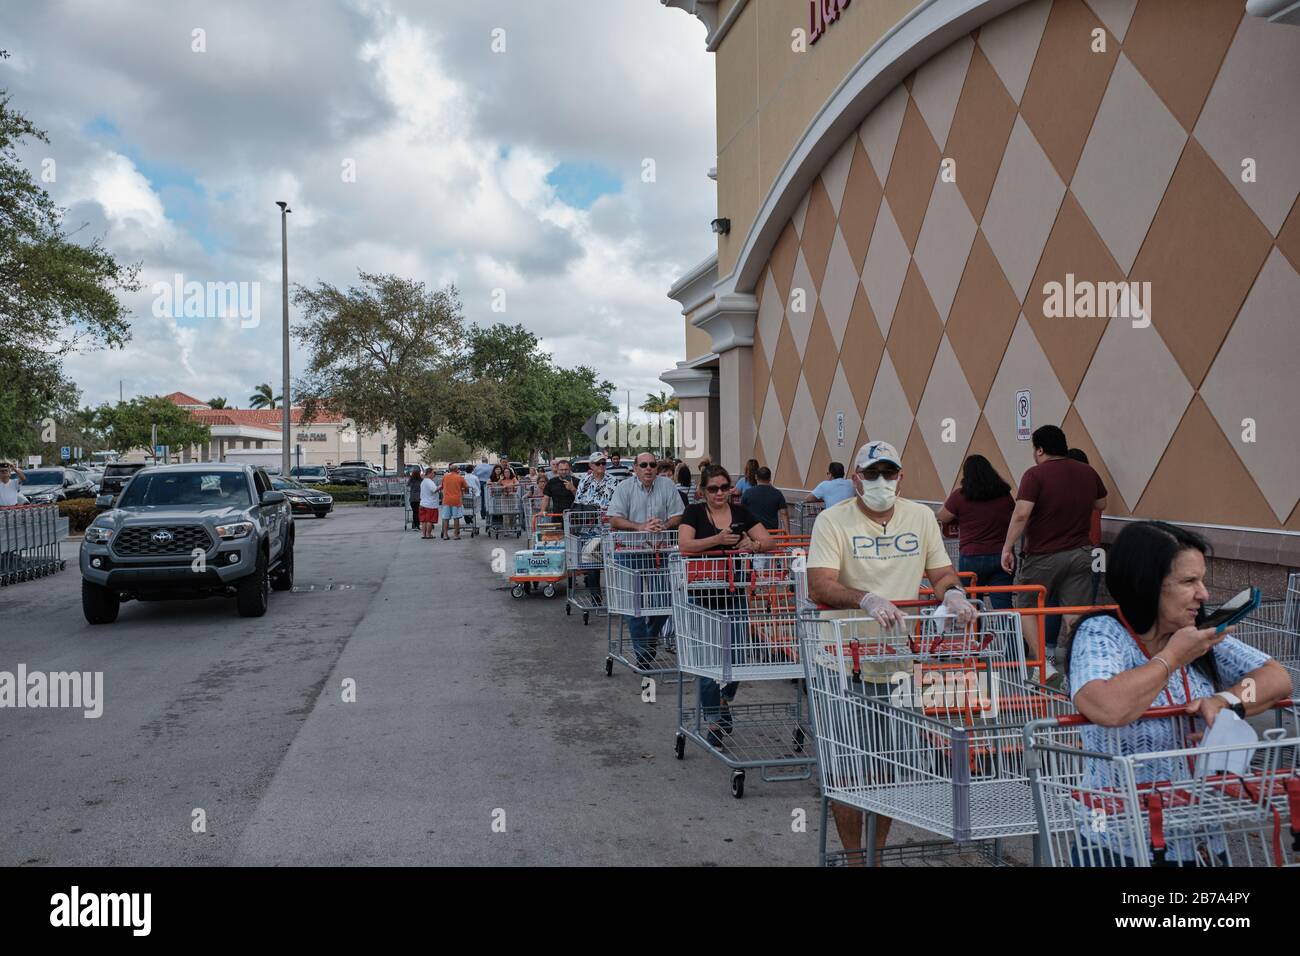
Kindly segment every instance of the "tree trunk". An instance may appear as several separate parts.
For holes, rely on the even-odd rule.
[[[403,428],[400,422],[395,424],[396,460],[396,471],[400,474],[404,472],[404,448],[405,444]]]

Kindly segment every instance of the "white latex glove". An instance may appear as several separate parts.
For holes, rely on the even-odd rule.
[[[866,592],[860,602],[859,607],[886,627],[902,625],[904,618],[903,613],[889,601],[881,596],[870,592]]]
[[[945,594],[942,605],[950,615],[956,617],[958,623],[963,627],[974,621],[978,613],[974,607],[958,589],[949,589]]]

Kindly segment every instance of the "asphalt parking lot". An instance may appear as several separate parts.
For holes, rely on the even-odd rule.
[[[127,603],[115,625],[90,627],[81,615],[75,541],[64,542],[67,570],[42,580],[0,589],[0,670],[103,671],[104,715],[94,720],[67,709],[0,710],[0,762],[8,769],[0,797],[0,865],[281,864],[328,865],[814,865],[817,860],[819,803],[814,782],[765,784],[751,771],[743,800],[732,798],[727,768],[689,745],[683,762],[675,759],[676,693],[660,685],[653,703],[643,702],[638,677],[620,668],[605,677],[605,620],[565,616],[561,597],[512,599],[502,576],[491,571],[493,548],[518,548],[515,538],[428,542],[402,529],[401,511],[344,505],[326,520],[298,519],[296,590],[272,594],[270,611],[262,619],[241,619],[230,601]],[[788,699],[790,684],[742,686],[740,700]],[[896,827],[896,841],[925,837]],[[202,810],[207,827],[195,833],[195,810]],[[346,681],[355,683],[355,701],[343,700]]]

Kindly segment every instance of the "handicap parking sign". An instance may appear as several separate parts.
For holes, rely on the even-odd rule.
[[[60,456],[62,460],[69,460],[71,456],[71,450],[69,446],[61,446],[60,451]]]

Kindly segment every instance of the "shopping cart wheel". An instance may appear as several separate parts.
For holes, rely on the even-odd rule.
[[[685,746],[686,740],[685,735],[680,731],[676,734],[675,747],[675,753],[678,760],[684,759]]]
[[[548,584],[543,587],[542,592],[544,596],[549,599],[554,597],[556,593],[556,589],[553,584]]]
[[[745,772],[742,770],[737,770],[733,772],[731,784],[731,791],[734,797],[738,799],[742,798],[744,793]]]
[[[794,732],[793,739],[794,750],[797,754],[803,752],[805,736],[802,728],[796,727]]]
[[[605,664],[605,670],[606,676],[612,676],[613,666],[613,661],[612,657],[607,657]]]
[[[523,598],[525,594],[525,587],[521,584],[515,584],[511,590],[512,597],[518,599]]]

